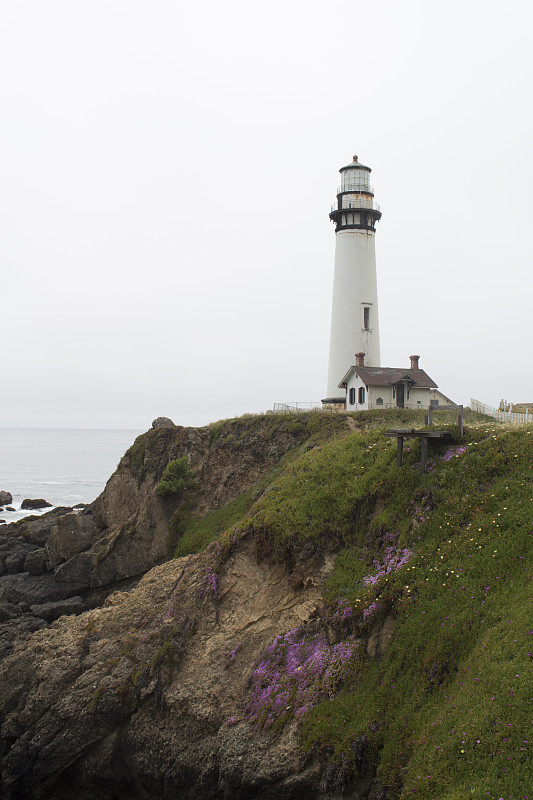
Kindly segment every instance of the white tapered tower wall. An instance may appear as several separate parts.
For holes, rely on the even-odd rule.
[[[336,240],[327,395],[323,402],[344,401],[344,391],[338,385],[348,370],[355,362],[355,353],[364,352],[366,366],[380,366],[379,324],[375,248],[375,222],[381,218],[379,206],[374,200],[373,188],[369,183],[370,168],[359,163],[355,155],[353,162],[341,170],[341,184],[337,191],[337,200],[331,210],[330,217],[336,226]]]
[[[355,352],[365,352],[365,366],[380,366],[380,354],[376,265],[375,254],[375,233],[365,230],[343,230],[336,233],[335,261],[327,393],[328,399],[341,396],[338,384],[351,366],[355,363]]]

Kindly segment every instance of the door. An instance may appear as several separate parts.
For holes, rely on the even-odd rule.
[[[397,407],[402,408],[404,407],[404,393],[405,387],[403,383],[399,383],[396,387],[396,403]]]

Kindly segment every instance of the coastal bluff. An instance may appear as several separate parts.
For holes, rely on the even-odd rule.
[[[121,460],[101,495],[85,509],[62,508],[0,528],[0,797],[12,800],[168,800],[176,798],[222,800],[403,800],[419,787],[428,800],[451,800],[473,785],[480,796],[511,796],[528,783],[526,679],[531,653],[526,616],[533,494],[533,437],[530,430],[509,430],[467,413],[464,439],[434,445],[425,475],[420,473],[418,442],[406,450],[403,466],[397,467],[395,447],[382,432],[392,425],[422,425],[415,412],[385,413],[249,415],[200,428],[160,426],[138,437]]]
[[[338,416],[323,427],[306,414],[295,424],[290,418],[233,420],[214,428],[158,427],[139,437],[120,462],[101,495],[84,511],[63,508],[4,527],[0,533],[0,658],[2,741],[2,796],[10,799],[71,796],[73,785],[79,798],[128,798],[198,797],[306,796],[320,785],[320,765],[304,768],[294,731],[281,738],[262,734],[250,748],[251,724],[228,722],[241,716],[248,689],[249,667],[278,633],[319,617],[322,584],[331,566],[331,558],[304,553],[290,568],[269,559],[258,561],[254,540],[245,538],[235,547],[220,576],[215,603],[211,592],[206,592],[206,553],[168,560],[179,534],[172,530],[180,516],[198,518],[227,505],[249,490],[262,491],[261,482],[288,456],[298,454],[308,440],[351,431],[346,418]],[[170,460],[186,457],[194,476],[194,489],[182,496],[159,497],[156,489]],[[169,611],[179,592],[181,612],[175,618]],[[293,576],[304,569],[306,585]],[[277,787],[272,795],[261,793],[268,786]]]

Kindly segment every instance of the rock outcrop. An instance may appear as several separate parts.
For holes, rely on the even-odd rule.
[[[22,501],[21,505],[21,509],[26,510],[38,510],[49,507],[53,505],[42,498],[38,498],[34,499],[27,498]]]
[[[133,592],[118,592],[108,597],[104,607],[60,620],[32,635],[32,659],[25,650],[17,650],[4,664],[0,679],[5,689],[2,703],[4,760],[2,777],[5,800],[50,796],[59,800],[72,796],[72,787],[77,786],[77,797],[121,800],[141,798],[182,798],[321,797],[321,769],[316,761],[303,762],[293,726],[280,734],[255,734],[245,712],[249,690],[250,666],[278,634],[302,625],[313,625],[320,615],[322,585],[333,561],[315,558],[305,562],[306,584],[293,589],[287,569],[279,564],[258,560],[253,542],[246,538],[237,544],[221,571],[216,595],[206,588],[206,555],[201,554],[169,562],[148,572]]]
[[[173,459],[187,456],[195,477],[195,490],[189,493],[188,503],[194,502],[193,514],[201,515],[234,499],[252,486],[275,466],[281,455],[290,451],[308,437],[306,425],[302,424],[292,431],[278,425],[267,436],[255,418],[227,422],[219,428],[190,429],[164,426],[152,430],[140,437],[124,456],[100,497],[90,506],[81,509],[61,508],[3,526],[0,536],[0,604],[7,604],[4,614],[11,620],[19,616],[24,623],[21,629],[33,631],[35,617],[48,622],[53,612],[46,608],[48,603],[63,603],[63,609],[69,608],[67,601],[79,597],[91,607],[123,580],[135,579],[167,559],[172,541],[170,523],[179,514],[183,497],[159,497],[156,490],[166,466]],[[0,658],[11,652],[14,640],[11,621],[8,630],[0,626]],[[41,508],[45,500],[30,501]]]
[[[167,427],[172,428],[176,427],[175,423],[168,417],[160,416],[153,420],[152,425],[152,429],[155,429],[163,427]]]
[[[200,429],[160,426],[139,437],[123,458],[101,496],[85,510],[60,509],[4,527],[0,535],[0,660],[1,794],[7,800],[70,799],[74,793],[79,800],[136,800],[204,797],[208,799],[340,798],[315,752],[303,757],[294,722],[277,731],[259,732],[247,711],[252,665],[279,635],[296,628],[328,631],[322,620],[324,583],[335,561],[326,553],[304,548],[282,561],[265,553],[252,529],[223,546],[216,542],[199,554],[168,561],[169,533],[180,514],[202,515],[224,505],[258,484],[290,451],[310,449],[306,420],[271,425],[267,416]],[[187,456],[195,477],[194,489],[174,497],[159,497],[156,488],[169,461]],[[386,798],[368,770],[357,798]],[[369,646],[378,658],[393,634],[391,626],[376,633]],[[341,414],[333,424],[348,429]]]
[[[11,504],[13,501],[12,495],[10,492],[4,491],[0,491],[0,506],[5,506]]]

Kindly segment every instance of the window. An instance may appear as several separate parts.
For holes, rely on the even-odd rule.
[[[355,392],[355,388],[350,388],[349,393],[349,404],[351,405],[355,405],[355,397],[356,393]]]
[[[360,404],[364,404],[365,400],[365,389],[364,387],[360,387],[358,391],[358,403]]]
[[[363,327],[366,331],[370,329],[370,307],[366,306],[365,306],[363,310]]]
[[[437,399],[430,399],[430,406],[433,407],[438,407],[439,405],[439,400]]]
[[[383,399],[384,398],[378,397],[376,401],[376,405],[383,405],[384,402]]]

